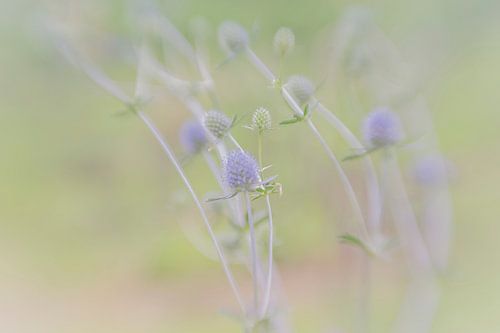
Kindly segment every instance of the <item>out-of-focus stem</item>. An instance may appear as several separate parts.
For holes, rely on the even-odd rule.
[[[363,215],[360,206],[353,188],[352,187],[350,182],[342,168],[338,160],[335,155],[326,142],[310,119],[305,119],[308,125],[320,143],[323,147],[327,155],[334,165],[338,172],[340,177],[341,182],[346,192],[347,196],[355,214],[359,224],[359,228],[362,235],[365,241],[371,244],[371,240],[367,229],[365,224]]]
[[[305,119],[309,127],[320,142],[328,156],[338,171],[340,176],[341,181],[345,189],[354,212],[359,223],[359,227],[365,241],[371,245],[371,241],[361,209],[355,193],[350,182],[342,168],[338,160],[320,133],[310,119]],[[246,53],[251,63],[273,84],[276,82],[276,77],[272,72],[250,48],[247,48]],[[280,89],[285,100],[297,116],[303,117],[303,111],[290,94],[285,85]]]
[[[266,204],[268,215],[268,259],[268,273],[266,282],[265,291],[262,309],[261,313],[261,317],[264,317],[267,313],[269,305],[271,295],[273,274],[273,250],[274,242],[273,240],[274,236],[273,223],[272,210],[270,200],[270,196],[266,194]]]
[[[273,241],[274,237],[272,209],[270,201],[270,197],[268,193],[266,196],[266,205],[268,216],[268,270],[266,282],[263,302],[260,315],[261,318],[265,316],[268,310],[271,294],[272,285],[273,259]],[[262,134],[260,131],[257,136],[258,140],[258,158],[259,164],[261,171],[261,179],[262,177],[263,158],[262,149]]]
[[[377,237],[380,233],[381,200],[380,188],[376,171],[370,156],[367,154],[362,158],[366,176],[368,199],[369,197],[370,208],[367,221],[373,235]],[[364,149],[364,147],[356,137],[342,121],[322,104],[318,102],[317,107],[318,113],[322,116],[334,127],[353,149],[358,150]]]
[[[266,79],[272,83],[276,82],[276,78],[275,76],[272,72],[262,61],[253,51],[252,49],[248,48],[247,47],[246,52],[246,53],[248,57],[251,62],[261,73]]]
[[[400,169],[395,156],[388,154],[385,160],[385,174],[391,176],[385,178],[388,200],[397,230],[407,257],[408,264],[411,275],[411,280],[404,303],[394,329],[394,333],[424,333],[429,331],[437,307],[439,296],[439,290],[436,284],[430,255],[422,236],[404,185]]]
[[[247,216],[249,229],[250,245],[251,258],[252,274],[253,288],[254,298],[253,296],[254,304],[254,309],[255,313],[258,313],[259,303],[259,290],[257,265],[257,256],[256,241],[253,218],[251,202],[248,192],[245,192],[245,196],[247,209]]]
[[[146,114],[141,111],[137,111],[137,115],[145,124],[158,142],[169,159],[177,171],[192,197],[198,209],[209,234],[211,238],[224,271],[232,290],[243,313],[246,313],[245,307],[241,297],[237,283],[233,276],[221,247],[217,239],[203,207],[198,197],[177,160],[171,149],[151,120]]]

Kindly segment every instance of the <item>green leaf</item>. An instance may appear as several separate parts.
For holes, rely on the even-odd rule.
[[[294,118],[280,122],[279,124],[282,125],[288,125],[297,123],[301,121],[302,119],[296,116]]]
[[[306,104],[303,111],[303,117],[305,118],[310,113],[310,109],[309,104]]]
[[[365,156],[379,149],[380,148],[375,147],[373,148],[367,149],[364,151],[363,152],[351,155],[349,155],[342,159],[343,163],[345,161],[353,160],[364,157]]]
[[[372,257],[373,253],[367,245],[360,239],[356,236],[351,234],[345,234],[340,236],[339,235],[340,242],[346,244],[354,246],[359,248]]]
[[[207,199],[206,202],[212,202],[222,200],[230,199],[236,196],[239,192],[237,191],[233,193],[226,196],[214,198]]]

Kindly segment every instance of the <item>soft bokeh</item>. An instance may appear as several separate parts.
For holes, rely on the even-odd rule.
[[[83,46],[122,87],[132,90],[135,68],[129,41],[139,40],[131,23],[133,3],[117,1],[0,1],[0,8],[0,236],[0,332],[105,332],[237,332],[239,324],[223,313],[237,308],[218,264],[199,254],[185,235],[185,229],[202,222],[174,170],[144,126],[132,115],[118,115],[122,106],[67,63],[56,50],[42,27],[47,19],[56,19],[86,33]],[[440,0],[408,1],[386,0],[363,3],[374,11],[376,23],[396,45],[418,82],[432,112],[443,153],[453,163],[454,177],[451,188],[454,210],[453,245],[450,268],[439,281],[443,293],[432,332],[500,332],[500,176],[500,2],[491,0]],[[339,244],[337,236],[347,228],[350,212],[337,175],[316,141],[304,127],[298,126],[277,130],[268,137],[264,155],[284,186],[284,195],[273,197],[277,239],[276,256],[296,332],[351,332],[360,273],[358,250]],[[252,45],[275,69],[278,65],[272,53],[272,35],[282,25],[294,29],[297,46],[282,69],[285,74],[304,73],[320,86],[317,95],[360,135],[360,118],[349,101],[350,87],[333,77],[329,67],[334,28],[343,10],[354,3],[347,1],[228,1],[187,0],[161,2],[160,9],[184,32],[189,33],[194,19],[204,17],[213,68],[225,59],[217,43],[216,28],[224,19],[233,19],[254,30]],[[286,106],[246,60],[238,59],[214,72],[222,107],[228,114],[245,114],[265,105],[277,121],[286,119]],[[379,261],[373,274],[372,323],[374,332],[388,332],[396,315],[404,285],[390,262]],[[182,152],[177,133],[183,121],[191,116],[175,98],[166,92],[152,102],[151,113],[177,152]],[[186,169],[201,194],[216,189],[200,158],[192,160]],[[247,130],[238,126],[233,134],[246,146],[255,151],[255,137]],[[336,134],[321,126],[340,155],[349,155],[349,149]],[[171,68],[182,68],[179,75],[190,75],[176,56],[165,60]],[[241,268],[237,274],[249,294],[250,282]],[[359,172],[354,162],[349,174]],[[403,166],[410,165],[403,155]]]

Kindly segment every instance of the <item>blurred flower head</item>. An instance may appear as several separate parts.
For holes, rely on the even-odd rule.
[[[291,29],[285,27],[281,27],[276,33],[274,37],[273,44],[275,52],[277,53],[282,57],[291,52],[295,45],[295,35]]]
[[[431,155],[418,159],[415,163],[413,167],[413,177],[417,184],[424,186],[433,186],[445,184],[449,177],[448,166],[445,160],[441,156]]]
[[[183,124],[180,131],[180,141],[186,152],[190,154],[194,154],[199,152],[206,147],[208,141],[207,134],[203,126],[199,122],[195,120],[191,120]]]
[[[379,107],[370,112],[364,121],[363,132],[365,140],[370,146],[375,148],[388,146],[396,143],[402,139],[402,130],[400,121],[397,115],[388,108],[386,107]]]
[[[253,190],[260,180],[259,173],[259,167],[257,162],[251,154],[240,150],[235,150],[228,154],[224,163],[224,177],[229,187],[235,190]]]
[[[295,75],[290,77],[286,83],[285,86],[300,106],[305,105],[310,100],[314,93],[315,89],[314,85],[310,80],[303,76]]]
[[[222,139],[227,133],[231,127],[232,121],[228,116],[221,112],[216,110],[212,110],[207,112],[204,119],[204,126],[209,133],[216,139]]]
[[[235,22],[231,21],[224,21],[219,27],[218,33],[219,41],[222,47],[228,54],[233,55],[245,50],[248,45],[249,41],[249,37],[247,32],[242,26]]]

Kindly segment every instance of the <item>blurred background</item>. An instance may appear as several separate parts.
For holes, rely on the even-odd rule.
[[[135,5],[124,1],[68,1],[0,0],[0,291],[0,332],[103,332],[238,332],[238,323],[221,313],[236,307],[219,265],[197,252],[183,232],[182,223],[202,223],[178,177],[145,127],[133,116],[115,116],[123,106],[64,61],[43,31],[43,21],[50,17],[83,32],[81,45],[104,70],[127,90],[132,87],[135,72],[132,45],[138,36],[131,23]],[[278,64],[272,52],[272,36],[281,25],[294,29],[297,47],[282,69],[285,74],[303,73],[320,86],[316,95],[346,121],[356,134],[360,134],[360,114],[353,111],[346,85],[330,67],[336,27],[344,11],[352,5],[366,5],[372,12],[375,23],[398,48],[402,60],[417,78],[418,90],[426,97],[443,153],[453,164],[454,176],[451,188],[454,209],[453,244],[450,269],[439,281],[443,293],[431,332],[500,332],[500,178],[498,172],[500,165],[500,2],[492,0],[438,0],[409,1],[389,0],[357,2],[334,0],[292,1],[187,0],[159,2],[159,9],[189,37],[195,19],[203,16],[213,69],[225,59],[217,43],[216,28],[222,20],[233,19],[252,31],[252,47],[275,69]],[[289,306],[290,317],[296,332],[348,332],[352,329],[359,274],[359,252],[338,243],[337,236],[344,231],[349,210],[334,169],[308,131],[300,125],[276,131],[266,139],[265,157],[284,186],[284,195],[273,197],[277,239],[276,256]],[[247,62],[238,58],[213,73],[222,107],[226,113],[243,115],[265,105],[277,120],[284,120],[286,108],[277,95]],[[373,332],[389,332],[401,301],[405,281],[389,262],[380,262],[375,266],[371,312]],[[181,152],[177,129],[191,115],[175,98],[167,93],[154,100],[150,112],[177,152]],[[185,167],[201,195],[216,188],[201,159],[194,159]],[[255,151],[255,136],[239,126],[233,134],[250,150]],[[350,152],[337,135],[320,126],[341,157]],[[166,57],[169,68],[184,68],[176,56]],[[246,290],[250,282],[243,270],[236,272]],[[358,106],[364,113],[374,106],[365,101]],[[349,174],[355,176],[358,166],[354,162]],[[409,165],[402,152],[402,165]]]

